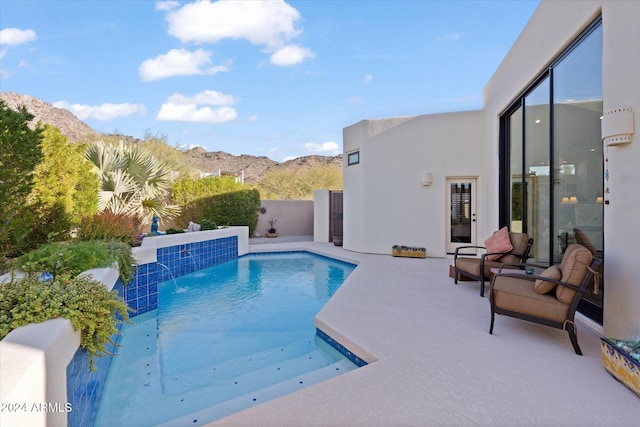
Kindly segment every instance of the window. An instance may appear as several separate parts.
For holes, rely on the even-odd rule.
[[[602,92],[602,25],[599,17],[537,78],[501,116],[501,184],[500,193],[501,225],[510,225],[513,232],[522,230],[535,240],[531,255],[535,262],[553,264],[560,262],[568,245],[574,242],[586,244],[585,235],[598,258],[604,258],[602,204],[604,165],[601,138]],[[602,292],[589,288],[579,307],[580,311],[597,321],[602,322]]]
[[[359,151],[353,151],[355,152],[348,153],[348,166],[350,166],[355,165],[360,163]]]

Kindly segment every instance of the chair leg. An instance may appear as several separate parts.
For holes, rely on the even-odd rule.
[[[576,331],[575,326],[573,323],[567,323],[567,329],[566,329],[569,335],[570,339],[570,340],[577,355],[583,355],[583,354],[578,344]]]
[[[492,306],[491,315],[491,319],[489,333],[492,334],[494,325],[495,313]]]
[[[483,297],[484,297],[485,284],[485,280],[483,275],[481,275],[480,280],[480,286],[481,284],[480,291],[480,296]]]
[[[457,267],[456,269],[454,265],[454,284],[458,284],[458,277],[459,273],[457,269]]]

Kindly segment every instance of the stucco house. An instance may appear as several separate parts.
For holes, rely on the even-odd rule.
[[[344,248],[356,252],[389,254],[394,244],[425,247],[429,257],[448,257],[458,245],[481,244],[496,229],[507,225],[512,231],[524,231],[535,239],[533,254],[535,261],[550,264],[559,262],[567,243],[587,241],[604,261],[603,286],[586,294],[579,309],[583,319],[603,334],[627,339],[640,333],[640,288],[637,268],[639,229],[634,223],[640,216],[640,199],[636,187],[640,181],[640,144],[635,126],[640,105],[640,2],[621,0],[566,1],[543,0],[486,86],[482,110],[361,121],[344,129]]]

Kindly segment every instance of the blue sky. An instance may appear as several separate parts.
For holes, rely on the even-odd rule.
[[[342,151],[342,128],[364,119],[481,109],[483,88],[539,4],[539,0],[465,1],[437,1],[403,0],[210,1],[60,0],[25,1],[1,0],[0,5],[0,90],[27,94],[69,110],[99,132],[121,133],[142,139],[147,132],[166,136],[171,146],[201,146],[210,151],[267,156],[277,161],[310,154],[333,155]]]

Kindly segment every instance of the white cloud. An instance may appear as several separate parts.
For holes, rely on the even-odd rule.
[[[258,116],[256,115],[251,115],[248,119],[249,122],[257,122],[258,120]]]
[[[341,153],[340,147],[337,143],[333,142],[326,142],[321,144],[311,143],[306,143],[305,146],[306,150],[311,152],[330,153],[333,155]]]
[[[287,45],[276,51],[270,58],[270,62],[275,65],[286,66],[295,65],[304,61],[305,58],[314,58],[315,54],[307,48],[296,45]]]
[[[164,11],[170,11],[176,8],[176,7],[180,6],[180,3],[176,1],[157,1],[155,4],[155,10]]]
[[[235,96],[226,94],[211,90],[206,90],[191,97],[187,97],[181,94],[173,94],[166,100],[170,103],[178,105],[200,104],[213,105],[230,105],[238,101]]]
[[[206,90],[191,97],[188,97],[181,94],[173,94],[162,105],[156,117],[157,120],[168,121],[200,122],[205,123],[221,123],[231,121],[237,117],[237,113],[235,109],[228,106],[236,102],[237,98],[231,95],[223,94],[216,91]],[[199,107],[202,105],[209,105],[222,106],[217,108],[212,108],[207,106]]]
[[[455,41],[459,40],[463,37],[463,33],[450,33],[452,34],[447,34],[437,37],[436,40],[438,42]]]
[[[277,147],[272,147],[267,150],[267,151],[270,155],[271,154],[275,153],[278,149]]]
[[[202,0],[187,4],[177,9],[167,9],[166,18],[169,26],[168,33],[183,42],[206,43],[216,43],[224,39],[243,39],[259,46],[265,46],[267,52],[272,53],[271,63],[277,65],[293,65],[314,56],[313,52],[307,48],[292,45],[288,43],[302,33],[295,25],[300,18],[299,11],[282,0],[223,1]]]
[[[175,76],[198,75],[211,75],[220,72],[229,71],[229,63],[206,68],[211,64],[211,57],[212,53],[203,49],[199,49],[193,52],[185,49],[172,49],[166,54],[160,55],[155,58],[146,60],[139,66],[139,74],[143,81],[150,81]]]
[[[82,120],[89,118],[104,121],[110,120],[119,117],[129,116],[135,114],[140,114],[144,115],[146,112],[145,107],[141,104],[122,103],[120,104],[105,103],[98,106],[92,106],[80,104],[71,104],[66,101],[59,101],[52,104],[58,108],[63,108],[69,110],[76,116]]]
[[[1,30],[0,31],[0,45],[12,45],[14,46],[30,42],[37,39],[37,36],[34,30],[29,29],[25,30],[21,30],[17,28],[6,28]]]
[[[6,49],[0,49],[0,59],[4,57],[6,54]]]
[[[184,42],[209,42],[214,43],[226,38],[237,39],[245,39],[257,45],[276,47],[298,35],[300,31],[296,29],[294,24],[300,17],[299,11],[282,1],[223,1],[211,2],[207,0],[187,4],[177,10],[169,12],[166,18],[169,24],[169,33]]]
[[[236,110],[231,107],[221,107],[214,109],[207,107],[198,108],[198,105],[177,105],[169,103],[164,103],[161,107],[156,119],[162,121],[182,121],[189,122],[212,123],[222,123],[234,120],[237,116]]]
[[[295,159],[301,156],[287,156],[283,158],[282,162],[284,162]]]
[[[369,74],[368,74],[366,75],[365,75],[363,80],[365,84],[366,84],[370,83],[373,79],[373,75]]]
[[[192,149],[197,147],[204,148],[202,145],[196,144],[177,144],[176,147],[178,150],[183,151],[188,151]]]

